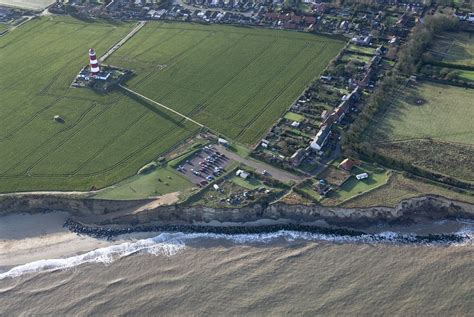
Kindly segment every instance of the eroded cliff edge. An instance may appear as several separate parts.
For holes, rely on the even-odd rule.
[[[4,196],[0,198],[0,215],[25,212],[30,213],[39,213],[57,211],[64,211],[69,213],[73,220],[86,224],[93,224],[107,226],[131,226],[147,224],[177,225],[188,224],[196,224],[212,226],[229,224],[247,224],[264,220],[275,221],[283,221],[287,223],[304,224],[323,221],[330,225],[358,228],[381,223],[394,224],[409,224],[457,218],[474,219],[474,205],[450,200],[437,196],[425,196],[403,200],[395,208],[385,207],[351,208],[328,207],[315,205],[289,205],[280,203],[268,204],[257,204],[250,206],[238,208],[212,208],[204,206],[192,206],[176,205],[162,206],[154,208],[143,208],[151,201],[147,200],[131,201],[113,201],[82,198],[75,198],[36,194],[34,195],[20,195]]]

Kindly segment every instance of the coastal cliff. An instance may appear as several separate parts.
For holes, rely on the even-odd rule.
[[[257,222],[262,220],[298,224],[306,224],[318,221],[323,221],[329,225],[359,228],[380,223],[397,224],[407,224],[430,221],[459,218],[474,219],[474,205],[456,201],[452,201],[438,196],[426,196],[408,199],[400,202],[396,208],[384,207],[352,208],[329,207],[314,205],[291,205],[279,203],[269,204],[259,204],[238,208],[212,208],[204,206],[190,206],[178,205],[161,206],[154,208],[143,208],[151,200],[123,201],[114,201],[62,196],[40,195],[35,194],[29,195],[25,194],[20,196],[5,196],[0,198],[0,215],[23,212],[34,213],[40,213],[58,211],[68,212],[71,218],[84,224],[109,225],[127,225],[158,224],[169,225],[196,224],[212,226],[228,223],[248,223]]]

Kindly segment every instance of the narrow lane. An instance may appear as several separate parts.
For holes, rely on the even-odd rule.
[[[230,151],[223,146],[219,145],[215,147],[222,153],[231,159],[237,161],[253,168],[259,173],[263,172],[264,170],[272,177],[282,182],[287,183],[291,181],[298,183],[304,180],[306,178],[303,176],[299,176],[273,166],[263,162],[254,160],[250,158],[243,158],[234,152]]]

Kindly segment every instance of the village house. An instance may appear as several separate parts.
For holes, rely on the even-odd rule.
[[[306,150],[307,149],[298,149],[290,158],[290,164],[295,167],[298,167],[305,158],[307,153]]]
[[[326,144],[328,140],[328,139],[332,132],[331,129],[332,125],[323,125],[318,132],[310,144],[310,148],[315,151],[321,151]]]
[[[329,185],[325,180],[322,179],[314,185],[316,192],[317,192],[322,196],[326,196],[332,189]]]
[[[351,41],[354,44],[361,46],[370,46],[372,40],[372,36],[370,35],[366,36],[360,36],[352,38]]]

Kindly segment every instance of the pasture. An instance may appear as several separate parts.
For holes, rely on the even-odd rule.
[[[277,119],[282,116],[292,103],[312,80],[319,75],[329,62],[345,44],[341,41],[326,37],[294,32],[216,25],[202,25],[187,23],[160,23],[149,23],[135,36],[110,57],[108,63],[119,66],[133,69],[139,74],[127,83],[128,87],[187,116],[217,131],[226,137],[245,144],[254,144]]]
[[[473,90],[452,86],[425,82],[417,87],[406,88],[401,96],[394,101],[386,113],[381,117],[377,118],[376,122],[364,135],[367,142],[374,143],[377,151],[383,155],[408,162],[417,166],[443,174],[470,181],[474,179],[474,174],[472,170],[474,154],[474,109],[472,101]]]
[[[30,22],[0,38],[0,147],[0,192],[35,190],[88,190],[92,187],[100,188],[117,182],[136,173],[140,167],[160,156],[182,140],[196,133],[196,127],[183,121],[179,117],[162,111],[140,100],[132,99],[119,92],[102,95],[86,89],[73,89],[69,86],[81,67],[88,63],[88,48],[93,47],[101,54],[129,32],[134,25],[125,23],[109,24],[100,22],[88,23],[65,17],[44,17]],[[64,124],[53,120],[54,115],[59,115],[65,119]]]
[[[391,105],[389,109],[365,135],[368,142],[393,141],[399,141],[413,139],[424,139],[429,138],[442,141],[469,144],[474,144],[474,108],[472,104],[472,98],[473,90],[452,86],[425,82],[416,87],[406,88],[401,96]],[[421,100],[421,104],[417,104],[417,100]]]
[[[464,32],[460,32],[456,33],[443,33],[437,36],[433,46],[430,51],[435,59],[447,63],[468,66],[474,66],[474,36],[472,33]]]

